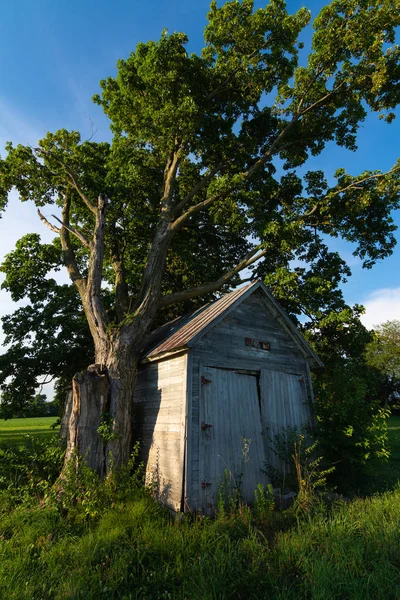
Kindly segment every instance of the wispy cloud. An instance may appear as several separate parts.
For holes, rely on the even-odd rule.
[[[361,320],[366,327],[370,329],[388,320],[400,320],[400,287],[395,288],[384,288],[376,290],[360,303],[366,307],[366,314],[361,317]]]

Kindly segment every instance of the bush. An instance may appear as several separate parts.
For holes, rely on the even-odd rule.
[[[56,435],[45,440],[41,440],[33,436],[25,435],[23,446],[8,446],[4,445],[0,447],[0,491],[3,501],[3,509],[5,500],[13,505],[29,499],[39,499],[44,497],[56,480],[62,467],[65,451],[63,446]]]
[[[287,488],[297,493],[296,507],[307,511],[317,499],[317,491],[326,490],[328,476],[334,472],[335,468],[326,466],[324,457],[319,454],[319,441],[314,439],[306,429],[300,431],[295,427],[287,427],[273,438],[271,448],[278,460],[279,467],[268,464],[266,466],[266,473],[274,485],[282,490]]]
[[[387,460],[390,454],[387,444],[388,440],[386,423],[389,412],[375,395],[373,376],[356,362],[337,363],[336,368],[327,373],[315,385],[315,395],[317,414],[317,433],[322,451],[328,462],[336,467],[333,478],[336,484],[346,491],[358,486],[375,460]]]

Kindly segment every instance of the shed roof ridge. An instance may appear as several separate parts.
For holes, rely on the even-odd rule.
[[[145,357],[155,356],[160,353],[169,351],[184,346],[197,335],[220,314],[222,313],[248,290],[261,282],[257,280],[237,288],[215,300],[200,307],[185,317],[176,318],[176,325],[165,337],[160,339],[148,348],[145,352]],[[168,326],[170,322],[171,326],[175,321],[173,320],[159,328],[150,334],[150,337]],[[204,313],[208,311],[206,317],[204,319]]]

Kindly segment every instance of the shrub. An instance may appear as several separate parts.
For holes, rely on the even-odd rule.
[[[294,427],[286,427],[273,438],[271,448],[278,460],[279,468],[267,463],[266,472],[273,484],[281,489],[287,488],[297,492],[297,506],[304,510],[310,508],[316,498],[317,491],[326,489],[328,476],[335,471],[335,467],[325,467],[323,455],[318,455],[319,440],[314,440],[306,430],[300,431]]]
[[[324,455],[330,463],[336,466],[334,481],[343,489],[355,488],[364,477],[369,466],[377,459],[386,460],[389,456],[386,420],[390,412],[381,405],[380,399],[376,397],[372,373],[364,370],[360,364],[349,361],[343,364],[337,363],[335,369],[327,373],[316,383],[315,394],[317,413],[317,434]]]
[[[0,489],[3,499],[7,498],[7,503],[15,504],[33,498],[37,499],[42,498],[55,482],[60,472],[63,462],[65,449],[56,435],[45,440],[41,440],[33,436],[25,435],[24,440],[24,445],[8,447],[4,444],[0,449]]]

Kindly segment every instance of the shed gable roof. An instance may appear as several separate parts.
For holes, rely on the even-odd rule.
[[[146,341],[143,351],[145,359],[153,359],[161,355],[180,349],[189,348],[193,346],[199,338],[206,334],[209,328],[223,318],[240,303],[257,290],[262,292],[268,307],[274,316],[297,344],[312,366],[323,366],[322,362],[283,309],[261,281],[256,281],[239,288],[215,301],[203,306],[187,316],[178,318],[154,331]]]

